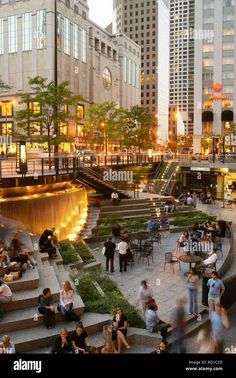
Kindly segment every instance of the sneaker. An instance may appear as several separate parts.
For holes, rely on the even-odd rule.
[[[188,312],[189,316],[190,315],[194,314],[192,312]]]

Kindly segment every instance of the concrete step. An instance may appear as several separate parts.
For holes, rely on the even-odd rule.
[[[29,289],[34,289],[38,287],[39,283],[39,275],[38,268],[37,266],[33,269],[29,269],[27,270],[23,273],[22,277],[15,281],[7,283],[13,292],[26,290]]]
[[[21,330],[9,332],[8,333],[15,345],[17,353],[31,352],[33,350],[39,348],[43,348],[47,346],[52,347],[54,340],[59,334],[62,328],[66,328],[70,332],[75,330],[75,322],[68,322],[64,321],[56,324],[55,328],[49,329],[42,325],[36,327],[25,329],[23,333]],[[81,319],[83,324],[87,331],[89,336],[94,333],[101,331],[104,325],[109,323],[111,316],[106,314],[95,314],[85,313]],[[1,337],[4,335],[0,335],[0,339]]]
[[[122,199],[121,203],[123,204],[121,205],[130,204],[141,204],[150,203],[150,199],[140,199],[136,198],[138,199]],[[104,206],[109,206],[111,205],[111,201],[109,198],[108,200],[104,200],[100,201],[100,207],[102,208]]]
[[[3,304],[2,306],[6,312],[22,309],[35,306],[37,308],[38,300],[38,295],[42,294],[42,290],[47,287],[51,289],[53,300],[58,303],[59,297],[60,287],[56,278],[53,267],[49,266],[44,268],[39,268],[39,273],[40,277],[39,284],[38,288],[17,291],[13,293],[13,301],[7,304]]]
[[[137,204],[124,204],[123,206],[122,201],[118,206],[114,205],[109,206],[105,206],[101,207],[100,214],[100,216],[104,213],[110,212],[117,211],[118,208],[120,212],[121,211],[125,211],[137,209]],[[151,203],[150,201],[149,203],[139,204],[138,207],[139,210],[144,209],[149,209],[152,207],[154,207]]]
[[[15,330],[21,330],[36,327],[43,324],[43,315],[38,313],[37,306],[36,307],[32,307],[13,311],[6,314],[3,318],[1,322],[1,333],[6,333],[11,332]],[[80,296],[76,295],[74,299],[74,303],[73,310],[78,316],[82,316],[84,312],[84,304]],[[66,321],[64,317],[61,313],[56,310],[56,322]],[[57,309],[57,301],[52,305]],[[33,320],[35,315],[37,315],[37,320]]]

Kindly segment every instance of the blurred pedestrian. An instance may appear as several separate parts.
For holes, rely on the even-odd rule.
[[[217,303],[215,306],[215,311],[210,312],[210,318],[212,326],[213,337],[215,344],[215,353],[223,353],[223,346],[225,329],[229,328],[229,322],[227,314],[225,310],[220,304],[221,303]]]
[[[185,332],[186,328],[186,313],[185,309],[186,303],[186,298],[182,298],[177,300],[176,307],[173,311],[171,315],[171,323],[173,327],[173,335],[176,340],[175,345],[174,343],[175,352],[180,354],[185,353],[186,353]]]

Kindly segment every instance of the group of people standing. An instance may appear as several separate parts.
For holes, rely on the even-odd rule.
[[[131,239],[129,235],[128,231],[124,231],[122,235],[120,234],[121,228],[118,223],[112,227],[113,238],[109,236],[104,244],[105,252],[104,254],[106,258],[106,271],[110,270],[111,273],[115,272],[114,267],[114,261],[115,251],[117,250],[119,254],[119,272],[126,272],[128,263],[134,259],[131,252]]]

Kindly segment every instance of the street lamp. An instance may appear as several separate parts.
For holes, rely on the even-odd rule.
[[[27,163],[27,159],[26,142],[24,141],[19,141],[21,142],[17,142],[16,149],[16,171],[17,173],[22,175],[23,178],[26,174],[28,170]]]

